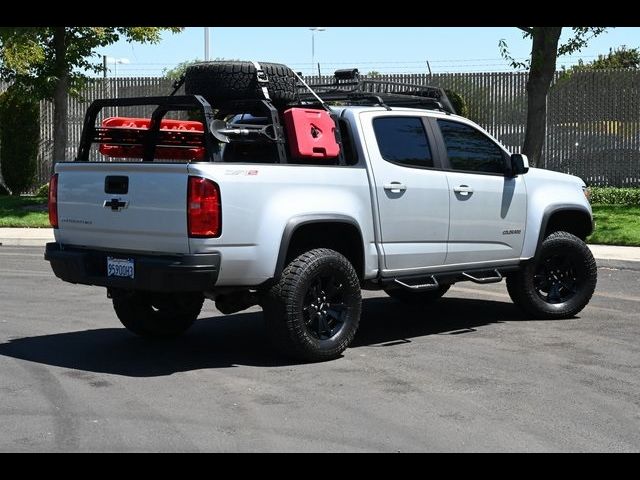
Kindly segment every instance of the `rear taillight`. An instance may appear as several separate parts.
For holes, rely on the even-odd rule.
[[[58,178],[58,174],[54,174],[51,178],[49,184],[48,204],[49,220],[50,223],[53,228],[58,228],[58,215],[57,198]]]
[[[187,211],[188,233],[190,237],[218,237],[221,233],[221,207],[219,187],[214,181],[200,177],[190,176],[188,182],[187,205]]]

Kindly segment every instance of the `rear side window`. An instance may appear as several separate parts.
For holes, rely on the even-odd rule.
[[[468,125],[454,121],[442,120],[437,120],[445,144],[450,165],[453,170],[503,174],[505,170],[503,152],[494,141],[478,130]]]
[[[433,158],[421,117],[383,117],[374,119],[373,126],[380,153],[384,160],[403,165],[414,167],[434,167]]]

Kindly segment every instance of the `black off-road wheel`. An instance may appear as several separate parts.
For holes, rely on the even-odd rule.
[[[135,291],[133,292],[118,292],[113,295],[113,307],[120,321],[128,330],[137,335],[145,337],[175,337],[185,332],[199,316],[204,300],[202,293],[166,293]]]
[[[437,289],[419,292],[415,292],[407,290],[401,288],[385,289],[385,293],[392,298],[403,303],[414,305],[427,304],[439,299],[450,289],[451,285],[440,285]]]
[[[257,78],[255,65],[251,62],[243,61],[215,61],[191,65],[187,68],[185,74],[185,93],[201,95],[214,106],[240,100],[260,100],[265,98],[261,88],[266,85],[271,101],[278,107],[284,106],[295,99],[296,87],[296,76],[290,68],[281,64],[260,62],[259,65],[267,76],[268,83],[259,83]]]
[[[325,361],[336,358],[348,347],[355,335],[359,324],[361,311],[361,295],[359,279],[352,265],[344,256],[333,250],[321,248],[312,250],[302,254],[289,263],[283,272],[279,282],[266,293],[262,303],[268,331],[276,347],[287,355],[300,360],[311,362]]]
[[[597,281],[597,268],[595,260],[589,248],[581,239],[567,232],[559,231],[551,234],[542,242],[537,259],[529,263],[520,270],[507,278],[507,290],[513,302],[532,318],[551,319],[560,319],[573,317],[587,305],[593,295]]]

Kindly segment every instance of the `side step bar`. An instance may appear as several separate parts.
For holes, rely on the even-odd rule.
[[[383,278],[381,281],[381,287],[395,285],[404,289],[412,291],[424,291],[435,290],[445,285],[463,281],[470,281],[479,284],[497,283],[503,280],[506,273],[516,271],[520,268],[516,265],[511,265],[492,269],[458,270],[440,272],[429,275],[418,275],[390,278]]]
[[[394,283],[396,283],[406,289],[414,291],[426,291],[438,289],[440,285],[435,277],[433,275],[428,278],[432,283],[427,283],[417,284],[413,285],[405,283],[398,279],[394,279]]]
[[[475,283],[482,284],[496,283],[502,281],[503,277],[497,269],[492,270],[496,276],[492,277],[481,277],[479,278],[465,272],[462,272],[462,275],[471,281]]]

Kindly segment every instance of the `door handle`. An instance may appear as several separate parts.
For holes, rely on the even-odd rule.
[[[399,182],[393,182],[382,185],[384,189],[392,192],[390,193],[401,193],[399,192],[404,191],[408,188],[405,185]]]
[[[459,193],[462,195],[467,195],[473,193],[473,188],[472,188],[467,185],[461,185],[457,187],[454,187],[454,192]]]

